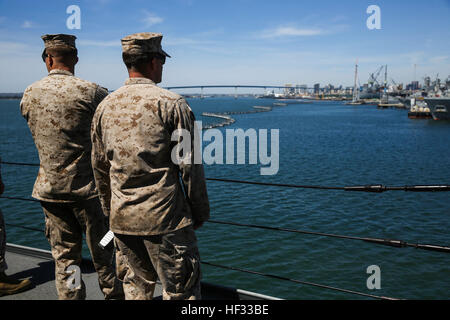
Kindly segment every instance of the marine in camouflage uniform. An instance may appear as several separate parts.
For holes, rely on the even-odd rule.
[[[122,39],[123,57],[130,75],[123,86],[105,98],[96,110],[92,125],[92,166],[104,212],[110,214],[110,228],[115,234],[115,241],[120,261],[117,273],[124,280],[125,299],[151,299],[157,278],[162,282],[164,299],[200,299],[200,258],[194,229],[200,227],[209,217],[209,206],[203,166],[194,162],[196,156],[192,153],[190,162],[177,165],[171,161],[171,152],[177,142],[170,139],[175,129],[187,129],[194,141],[194,116],[187,102],[179,95],[158,87],[156,83],[161,81],[162,65],[168,55],[161,48],[162,35],[151,33],[132,34]]]
[[[102,211],[95,186],[90,159],[91,150],[90,129],[93,116],[97,106],[108,94],[107,90],[96,84],[74,77],[74,66],[78,60],[75,44],[75,36],[59,34],[42,36],[45,46],[43,57],[49,72],[48,76],[30,85],[25,91],[20,105],[22,114],[27,121],[39,154],[40,162],[39,172],[31,196],[41,201],[45,216],[46,232],[55,262],[56,286],[59,299],[85,299],[86,295],[84,283],[75,288],[67,283],[71,274],[68,270],[69,266],[80,265],[82,258],[82,234],[86,233],[86,239],[98,277],[100,287],[106,299],[119,298],[123,297],[122,286],[116,279],[113,264],[113,249],[102,250],[97,244],[108,230],[108,222]]]

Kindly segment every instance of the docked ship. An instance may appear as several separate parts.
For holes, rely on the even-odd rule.
[[[432,97],[426,98],[424,99],[430,109],[432,116],[434,120],[450,120],[450,97],[446,96],[448,97]]]
[[[368,87],[364,86],[360,94],[360,99],[362,100],[379,99],[380,97],[380,88],[378,85],[374,85],[376,86]]]
[[[378,108],[386,108],[393,107],[401,109],[405,109],[406,108],[404,104],[396,98],[393,98],[391,97],[387,94],[383,94],[378,105]]]
[[[424,101],[418,101],[417,102],[415,98],[411,98],[413,99],[410,99],[408,104],[410,106],[408,114],[408,118],[413,119],[431,119],[432,117],[429,107],[427,105]],[[404,99],[405,102],[401,101],[406,105],[406,100],[408,100],[409,99]]]

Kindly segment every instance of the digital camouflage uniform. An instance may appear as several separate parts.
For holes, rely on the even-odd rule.
[[[75,77],[71,72],[62,70],[51,70],[48,76],[30,85],[25,91],[20,105],[22,114],[27,121],[40,157],[40,168],[33,190],[32,196],[41,201],[45,216],[46,228],[46,235],[49,241],[55,261],[56,285],[59,299],[84,299],[86,294],[84,284],[81,280],[81,287],[72,289],[65,283],[71,274],[65,271],[72,265],[80,265],[82,249],[82,234],[86,232],[86,239],[99,280],[100,286],[106,298],[121,298],[121,285],[117,281],[112,263],[113,249],[102,250],[97,244],[108,230],[108,222],[102,211],[95,186],[90,159],[91,149],[90,128],[95,109],[109,92],[96,84]],[[47,35],[42,37],[46,48],[68,47],[75,48],[75,37],[67,35]]]
[[[194,164],[194,153],[190,163],[177,165],[171,161],[171,152],[177,141],[170,141],[173,130],[184,128],[194,135],[194,116],[186,101],[179,95],[158,87],[152,80],[145,78],[129,78],[123,86],[104,99],[96,111],[92,125],[92,164],[96,182],[104,212],[110,214],[110,227],[116,237],[117,255],[126,268],[118,268],[117,274],[123,278],[126,299],[151,299],[157,277],[163,284],[163,299],[200,299],[200,261],[196,238],[193,228],[193,222],[203,222],[209,218],[209,203],[202,164]],[[122,39],[123,50],[129,52],[158,52],[167,55],[161,48],[160,44],[162,36],[158,34],[143,33],[132,35]],[[180,175],[183,181],[186,198],[180,180]]]

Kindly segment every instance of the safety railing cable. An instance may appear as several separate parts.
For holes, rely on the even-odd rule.
[[[8,226],[20,228],[27,230],[33,231],[40,232],[44,233],[44,230],[31,227],[24,226],[15,224],[7,223],[4,224],[7,226]]]
[[[312,286],[346,293],[351,294],[368,297],[376,299],[387,300],[398,300],[400,299],[390,297],[380,296],[365,293],[351,290],[334,287],[316,283],[294,279],[291,279],[286,277],[270,274],[244,269],[222,265],[205,261],[199,261],[203,264],[219,268],[241,272],[246,273],[262,276],[269,278],[287,281],[299,284]],[[18,227],[23,229],[28,230],[40,232],[44,233],[44,230],[39,229],[15,224],[5,223],[6,226]]]
[[[402,240],[386,239],[375,238],[367,237],[361,237],[342,235],[318,232],[285,228],[277,227],[273,227],[250,224],[245,224],[233,222],[229,222],[214,220],[208,220],[209,223],[229,225],[244,227],[256,228],[277,231],[289,232],[294,233],[314,235],[328,237],[363,241],[374,244],[382,245],[399,248],[412,247],[418,249],[448,253],[450,253],[450,247],[441,245],[428,244],[410,243]],[[40,202],[39,200],[33,199],[29,199],[18,197],[0,196],[0,198],[23,201]]]
[[[284,184],[237,180],[216,178],[206,178],[206,180],[222,182],[281,187],[329,190],[359,191],[380,193],[386,191],[414,191],[418,192],[441,191],[450,191],[450,185],[425,185],[395,186],[374,185],[335,187],[325,186]],[[450,253],[450,247],[445,246],[422,244],[414,244],[399,240],[357,237],[301,230],[246,224],[209,220],[210,223],[223,224],[238,226],[264,229],[315,235],[346,239],[359,240],[394,247],[412,247],[420,249]],[[323,288],[383,300],[399,300],[395,298],[373,295],[355,291],[309,282],[284,277],[271,274],[264,273],[233,267],[221,265],[204,261],[201,261],[203,264],[221,268],[243,272],[291,282]],[[38,164],[0,161],[0,164],[28,166],[40,166]],[[39,202],[39,200],[18,197],[0,196],[0,198],[25,201]],[[43,230],[14,224],[6,223],[7,226],[12,226],[34,231],[43,232]]]
[[[409,243],[403,240],[383,239],[377,238],[361,237],[342,235],[309,231],[275,227],[264,226],[251,224],[246,224],[213,220],[208,220],[208,222],[212,223],[230,225],[244,227],[256,228],[270,230],[313,235],[329,237],[363,241],[375,244],[383,245],[400,248],[409,247],[413,247],[419,249],[449,253],[450,253],[450,247],[446,246],[427,244]]]
[[[450,191],[450,185],[446,184],[436,185],[416,185],[394,186],[387,186],[380,184],[369,185],[349,186],[340,187],[336,186],[301,185],[289,184],[273,183],[241,180],[217,178],[207,178],[205,180],[229,183],[236,183],[254,185],[277,187],[282,187],[304,189],[332,190],[351,191],[378,193],[389,191],[399,191],[422,192],[435,192]],[[39,166],[39,164],[30,163],[12,162],[0,161],[1,164],[24,166]]]
[[[32,202],[40,202],[40,201],[35,199],[31,199],[19,197],[3,196],[4,195],[0,196],[0,198],[8,199],[12,200],[16,200]]]
[[[351,294],[363,296],[377,299],[386,300],[401,300],[397,298],[373,295],[351,290],[344,289],[330,286],[320,284],[311,282],[303,281],[275,275],[248,270],[234,267],[226,266],[221,265],[204,261],[201,261],[202,264],[208,265],[229,270],[239,271],[240,272],[258,275],[276,279],[283,280],[300,284],[306,285],[328,289],[335,291],[343,292]]]
[[[39,164],[31,163],[12,162],[0,161],[0,164],[14,165],[23,166],[33,166],[37,167],[41,166]]]
[[[266,186],[281,187],[308,189],[333,190],[352,191],[368,192],[377,193],[381,193],[387,191],[404,191],[427,192],[450,191],[450,185],[421,185],[389,186],[385,186],[380,184],[374,185],[352,186],[336,187],[338,186],[328,186],[306,185],[283,184],[277,183],[271,183],[250,181],[236,180],[232,179],[212,178],[206,178],[206,180],[223,182],[230,183],[235,183]]]

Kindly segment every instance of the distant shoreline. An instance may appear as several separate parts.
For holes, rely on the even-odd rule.
[[[0,100],[11,100],[22,99],[23,95],[23,93],[0,93]]]
[[[183,93],[179,94],[186,98],[193,98],[214,97],[252,97],[255,95],[253,94],[237,94],[239,95],[233,94],[210,94],[206,95],[198,94],[181,94]],[[0,93],[0,100],[18,100],[22,99],[23,95],[22,93],[12,93],[10,94]],[[108,92],[112,94],[113,91]]]

